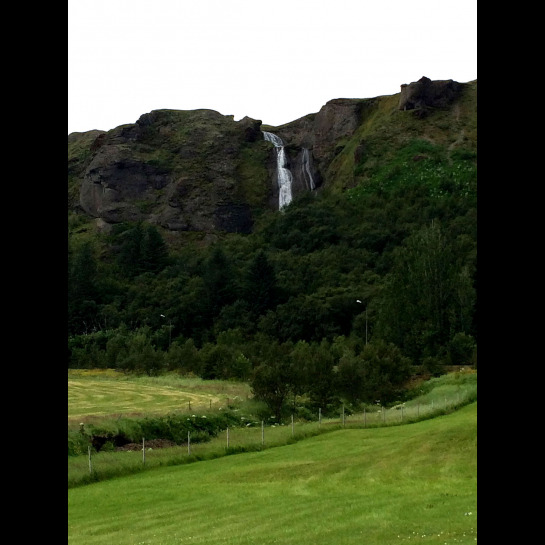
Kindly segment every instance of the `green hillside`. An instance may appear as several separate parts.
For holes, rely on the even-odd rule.
[[[139,474],[68,490],[68,543],[92,545],[104,544],[131,545],[215,544],[260,545],[279,543],[286,545],[329,545],[419,543],[442,545],[475,543],[477,526],[476,491],[476,402],[450,414],[403,426],[368,429],[345,429],[317,436],[291,445],[175,467],[155,469]]]

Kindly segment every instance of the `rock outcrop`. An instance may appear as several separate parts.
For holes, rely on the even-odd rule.
[[[260,131],[261,121],[247,118],[235,123],[233,116],[224,116],[212,110],[177,111],[173,110],[158,110],[142,115],[135,124],[124,125],[105,133],[99,133],[90,146],[91,156],[83,173],[78,203],[86,213],[109,223],[146,220],[172,230],[250,232],[252,224],[252,206],[261,203],[265,207],[272,191],[267,182],[268,177],[265,158],[268,152]]]
[[[416,82],[401,85],[401,89],[399,105],[399,110],[407,110],[431,108],[446,108],[459,95],[462,89],[462,85],[454,80],[441,80],[433,81],[426,77],[423,77]]]

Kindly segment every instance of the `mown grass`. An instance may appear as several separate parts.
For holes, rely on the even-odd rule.
[[[321,422],[294,421],[293,425],[288,422],[281,425],[271,420],[261,421],[255,414],[255,404],[252,400],[236,404],[229,414],[239,420],[237,425],[230,425],[229,433],[224,429],[212,437],[195,439],[188,448],[187,441],[174,447],[155,449],[146,449],[133,452],[92,452],[90,467],[88,456],[68,456],[68,487],[74,487],[132,473],[138,473],[158,467],[185,464],[219,457],[239,452],[250,452],[292,443],[314,436],[343,428],[367,428],[393,426],[419,421],[450,412],[477,399],[477,374],[472,372],[457,372],[424,382],[417,389],[413,398],[388,409],[378,406],[367,407],[365,412],[346,413],[333,418],[323,418]],[[116,430],[124,430],[131,421],[120,417],[113,419],[98,419],[97,425],[115,434]],[[197,388],[220,389],[227,388],[229,395],[233,395],[234,384],[221,382],[212,385],[198,379],[182,379],[183,383],[192,384]],[[211,410],[187,412],[187,420],[206,418],[211,421],[224,407],[218,407]],[[161,383],[174,380],[167,377],[157,380],[161,393]],[[109,383],[113,397],[118,386],[114,383]],[[81,454],[87,454],[87,447],[80,449]],[[135,442],[141,440],[139,435]],[[233,422],[231,418],[225,422]]]
[[[476,401],[450,414],[407,425],[361,429],[341,429],[312,437],[291,445],[175,467],[165,467],[68,490],[68,543],[92,545],[111,543],[118,545],[225,544],[249,545],[290,544],[329,545],[419,543],[442,545],[475,543],[477,523],[476,486]]]
[[[247,383],[220,381],[208,381],[195,377],[181,377],[175,374],[153,377],[128,375],[109,369],[102,370],[70,370],[68,374],[68,416],[69,422],[87,421],[110,415],[156,413],[163,413],[174,410],[218,407],[247,398],[250,394],[250,388]]]

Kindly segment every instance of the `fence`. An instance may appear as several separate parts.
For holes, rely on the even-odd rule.
[[[88,452],[87,477],[94,476],[94,480],[111,476],[116,473],[115,466],[123,466],[122,473],[128,473],[127,464],[135,471],[149,466],[167,465],[217,457],[230,453],[257,450],[274,446],[284,445],[302,438],[333,430],[346,428],[359,429],[398,425],[428,418],[451,411],[474,400],[477,396],[467,392],[457,392],[454,396],[432,399],[425,403],[420,401],[404,403],[388,408],[380,405],[355,413],[348,413],[343,405],[337,418],[323,418],[321,409],[318,410],[316,422],[298,421],[292,416],[287,424],[246,421],[237,427],[230,427],[219,433],[217,437],[207,442],[192,443],[190,431],[185,444],[163,449],[154,449],[146,445],[146,439],[142,437],[142,445],[139,453],[134,451],[122,453],[114,452],[93,454],[90,446]],[[69,482],[85,481],[81,464],[74,461],[72,468],[72,478],[69,460]]]

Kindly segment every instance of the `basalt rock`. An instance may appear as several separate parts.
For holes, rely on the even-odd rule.
[[[415,118],[453,114],[445,127],[453,120],[457,125],[458,136],[452,145],[472,137],[476,129],[470,124],[466,126],[464,115],[468,116],[466,89],[476,94],[476,84],[461,84],[452,80],[436,81],[424,77],[417,81],[401,85],[401,94],[363,99],[340,98],[328,101],[319,111],[277,127],[262,127],[262,121],[246,117],[238,121],[212,110],[156,110],[142,115],[135,123],[120,126],[110,131],[93,131],[69,134],[69,209],[97,218],[103,228],[118,222],[145,220],[172,231],[251,232],[255,212],[265,209],[278,210],[277,155],[274,146],[263,138],[263,129],[282,138],[292,179],[293,198],[304,192],[318,190],[326,184],[341,191],[354,186],[378,165],[391,150],[406,144],[408,119],[402,110],[411,110]],[[410,138],[428,138],[426,131],[427,123],[418,122],[411,127]],[[441,131],[435,131],[431,137],[437,138]]]
[[[441,80],[433,81],[426,77],[423,77],[416,82],[401,85],[401,89],[399,105],[399,110],[420,110],[428,108],[444,108],[451,104],[459,95],[462,89],[462,85],[454,80]]]
[[[253,221],[250,203],[266,205],[273,189],[258,183],[268,176],[264,159],[267,153],[260,131],[261,121],[247,118],[235,123],[233,116],[224,116],[212,110],[177,111],[173,110],[157,110],[142,115],[136,123],[121,126],[105,133],[98,133],[88,147],[90,156],[79,170],[81,177],[79,205],[87,214],[108,223],[146,220],[171,230],[250,232]],[[73,142],[75,137],[70,134],[69,139]]]

